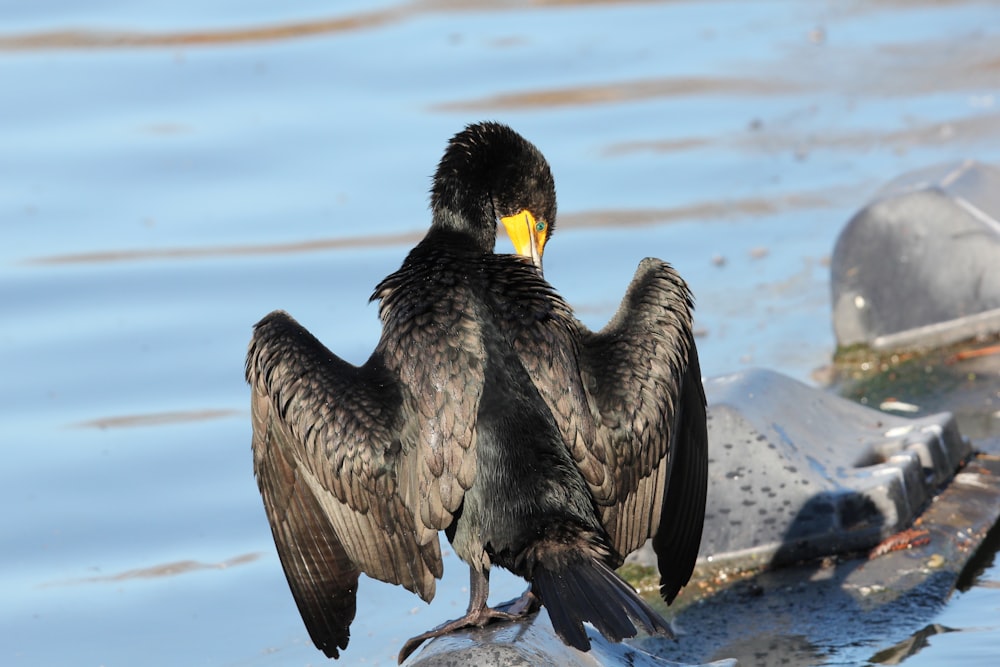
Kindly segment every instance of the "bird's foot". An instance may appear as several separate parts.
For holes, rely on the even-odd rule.
[[[472,627],[482,628],[491,623],[498,621],[510,621],[520,619],[524,614],[513,613],[488,607],[484,607],[477,610],[470,611],[463,617],[446,623],[410,639],[404,644],[398,656],[398,660],[400,664],[426,640],[442,636],[461,629]],[[520,598],[511,604],[519,602]]]
[[[530,586],[520,597],[497,605],[496,609],[510,614],[519,618],[527,616],[537,611],[541,608],[541,601],[532,591]]]

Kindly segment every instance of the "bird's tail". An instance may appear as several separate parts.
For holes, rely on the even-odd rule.
[[[585,553],[578,553],[574,558],[560,559],[546,566],[540,562],[536,563],[532,577],[532,589],[547,609],[554,629],[565,643],[582,651],[590,650],[590,643],[583,626],[583,622],[591,622],[608,641],[617,642],[637,635],[637,625],[648,633],[674,637],[668,623],[642,599],[634,589],[605,564]]]

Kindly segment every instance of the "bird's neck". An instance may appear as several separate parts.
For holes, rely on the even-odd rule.
[[[487,219],[475,221],[470,221],[466,216],[447,209],[438,209],[433,212],[431,228],[424,240],[439,239],[446,242],[460,244],[468,244],[470,248],[484,254],[493,253],[496,241],[496,221]]]

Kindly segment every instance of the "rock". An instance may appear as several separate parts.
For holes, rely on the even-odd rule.
[[[947,482],[972,449],[961,436],[950,412],[913,419],[886,414],[808,386],[773,371],[753,370],[706,380],[705,387],[709,405],[709,493],[698,569],[752,569],[870,548],[908,525],[941,485]],[[655,566],[655,556],[648,545],[633,556],[632,561]]]
[[[762,571],[748,578],[709,579],[707,587],[688,586],[678,600],[685,605],[672,620],[675,627],[690,630],[675,643],[648,637],[638,645],[658,655],[689,662],[707,661],[718,657],[735,658],[741,667],[804,666],[827,664],[899,664],[922,647],[927,637],[943,630],[933,624],[958,580],[1000,516],[1000,457],[975,456],[921,514],[915,527],[860,557],[816,560]]]
[[[839,346],[845,347],[860,344],[882,351],[939,347],[985,334],[1000,332],[1000,169],[972,161],[920,170],[892,181],[848,223],[837,241],[831,264],[833,324]]]

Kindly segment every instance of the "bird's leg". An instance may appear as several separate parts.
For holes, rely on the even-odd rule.
[[[471,627],[483,627],[495,621],[502,620],[516,620],[521,618],[522,614],[493,609],[487,606],[487,602],[489,590],[489,571],[470,567],[470,602],[466,615],[460,618],[446,623],[410,639],[403,645],[398,657],[398,662],[402,663],[425,640],[441,636],[460,629]]]

